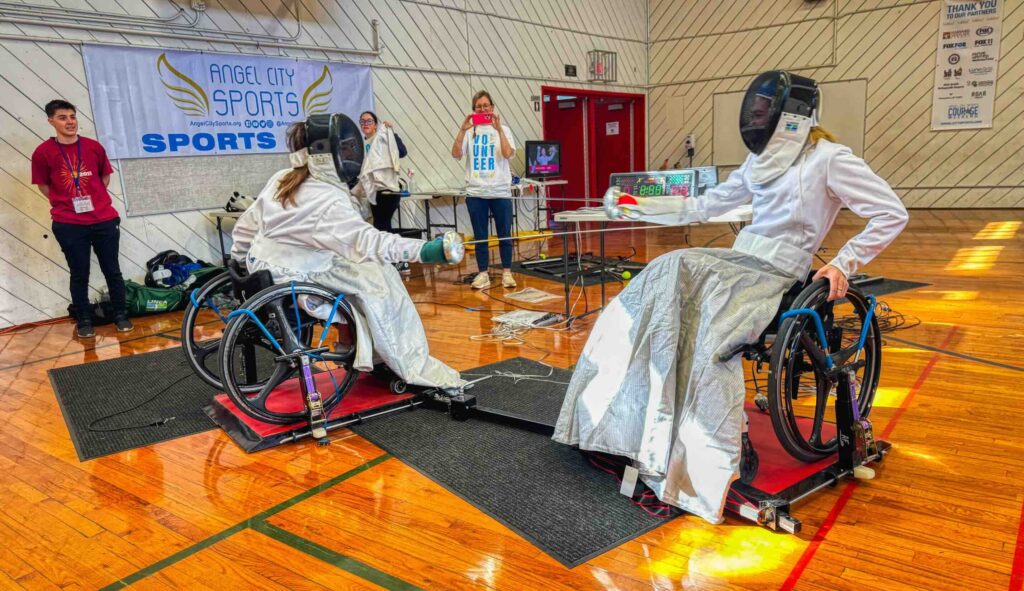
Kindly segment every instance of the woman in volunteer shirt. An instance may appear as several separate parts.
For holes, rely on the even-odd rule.
[[[89,296],[90,250],[94,251],[107,284],[117,330],[123,332],[133,330],[132,322],[127,318],[125,285],[119,266],[119,214],[113,207],[107,188],[113,169],[101,144],[94,140],[79,136],[75,105],[63,100],[53,100],[45,106],[48,121],[57,133],[37,147],[32,156],[32,181],[51,202],[52,231],[64,254],[69,268],[71,300],[77,319],[76,333],[81,339],[95,336]]]
[[[513,208],[511,197],[511,173],[509,160],[515,155],[515,143],[511,130],[501,123],[501,118],[494,110],[494,103],[488,91],[479,91],[474,95],[472,103],[474,114],[490,114],[492,122],[488,125],[473,125],[473,114],[466,117],[453,143],[452,156],[457,159],[466,158],[466,202],[470,215],[475,240],[487,240],[489,236],[489,213],[493,214],[499,240],[499,251],[503,270],[502,285],[507,288],[515,288],[516,284],[511,272],[513,246],[510,239],[512,226]],[[472,283],[473,289],[483,289],[491,286],[488,273],[489,259],[489,249],[484,242],[475,248],[478,272]]]

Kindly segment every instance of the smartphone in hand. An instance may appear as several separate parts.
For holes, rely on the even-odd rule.
[[[493,121],[492,113],[473,113],[472,116],[472,123],[475,125],[491,125]]]

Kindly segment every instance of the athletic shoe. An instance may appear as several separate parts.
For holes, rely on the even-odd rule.
[[[484,271],[477,274],[473,281],[471,285],[473,289],[484,289],[490,287],[491,285],[490,277],[486,271]]]
[[[129,332],[133,330],[134,326],[132,322],[128,319],[127,315],[123,314],[119,314],[114,316],[114,323],[118,332]]]
[[[95,335],[95,330],[91,320],[78,320],[76,328],[76,335],[80,338],[93,338]]]

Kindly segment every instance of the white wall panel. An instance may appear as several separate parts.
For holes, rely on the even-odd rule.
[[[708,2],[697,0],[650,0],[650,162],[679,161],[686,133],[696,133],[698,144],[694,163],[714,163],[715,153],[710,127],[715,118],[736,119],[736,113],[714,113],[714,95],[744,90],[755,73],[768,69],[795,69],[822,82],[861,79],[868,81],[863,155],[870,165],[893,185],[908,206],[970,208],[1024,207],[1024,150],[1020,149],[1024,126],[1024,3],[1014,0],[1005,2],[994,123],[992,129],[933,132],[930,128],[934,69],[940,1],[934,0],[839,0],[811,3],[800,0],[738,0],[727,2]]]
[[[30,153],[52,132],[40,107],[57,96],[77,104],[83,135],[96,136],[79,45],[26,39],[31,37],[171,48],[339,60],[372,65],[378,115],[393,121],[410,151],[403,165],[414,170],[419,188],[439,188],[462,184],[462,165],[450,157],[451,142],[476,90],[489,89],[519,142],[541,137],[541,121],[530,100],[545,85],[644,92],[647,63],[647,0],[300,0],[301,31],[295,43],[328,48],[372,49],[371,20],[379,20],[382,55],[377,58],[302,49],[245,46],[208,33],[196,40],[158,38],[134,27],[134,33],[94,32],[39,25],[0,23],[0,34],[18,37],[0,41],[0,166],[0,327],[64,314],[69,298],[64,257],[50,235],[49,205],[30,183]],[[217,260],[219,248],[214,226],[201,211],[125,218],[119,174],[116,170],[110,186],[115,206],[122,214],[121,265],[126,276],[140,279],[144,262],[159,250],[174,249],[199,259]],[[218,31],[287,37],[298,31],[291,0],[208,0],[196,27]],[[174,14],[173,6],[165,0],[32,0],[31,4],[131,15],[141,19]],[[586,52],[594,48],[618,52],[619,81],[611,85],[586,85]],[[420,206],[404,205],[404,225],[423,224]],[[105,284],[97,266],[93,267],[89,287],[94,298]],[[434,210],[438,219],[452,219],[452,207],[443,205]],[[576,64],[580,77],[565,78],[563,65]],[[458,223],[468,232],[468,217],[460,206]],[[145,186],[128,186],[128,192],[147,190]],[[515,166],[522,169],[521,154]]]

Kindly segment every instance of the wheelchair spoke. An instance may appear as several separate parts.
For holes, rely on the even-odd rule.
[[[273,300],[268,305],[276,316],[275,320],[280,328],[278,337],[283,341],[281,344],[287,351],[294,351],[303,347],[298,341],[295,333],[296,327],[292,327],[283,306],[281,304],[280,300]]]
[[[811,434],[808,443],[812,446],[820,448],[821,444],[821,436],[822,428],[829,400],[829,389],[825,388],[818,391],[816,399],[815,410]]]
[[[247,400],[249,404],[264,412],[270,412],[266,406],[267,399],[269,395],[280,383],[284,381],[293,370],[287,363],[277,363],[272,374],[258,392],[251,396],[247,396]]]

